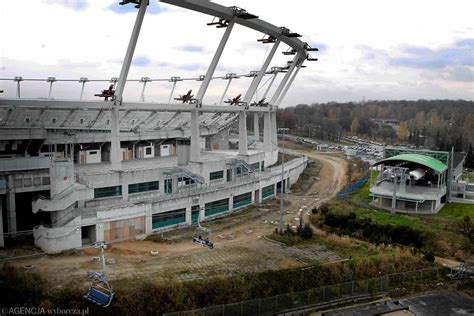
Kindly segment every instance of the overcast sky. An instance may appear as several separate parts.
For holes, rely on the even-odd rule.
[[[359,101],[363,99],[474,99],[474,18],[474,1],[470,0],[356,0],[216,0],[224,6],[236,5],[277,26],[285,26],[303,35],[302,39],[321,50],[314,54],[320,61],[307,63],[284,101],[284,106],[306,103],[336,101]],[[2,36],[0,43],[0,77],[45,78],[49,76],[70,79],[85,77],[92,79],[105,79],[118,76],[137,11],[132,5],[118,6],[118,0],[41,0],[14,1],[0,0],[0,25]],[[160,78],[197,76],[204,74],[224,30],[206,26],[212,17],[178,8],[150,0],[129,77],[134,80],[143,77]],[[233,72],[240,74],[259,69],[270,46],[256,42],[263,35],[236,25],[215,75]],[[150,83],[146,91],[146,101],[166,101],[170,91],[171,83]],[[55,83],[53,93],[54,98],[78,98],[80,91],[80,83]],[[47,82],[22,83],[22,97],[46,97],[48,92]],[[205,104],[218,102],[225,85],[225,80],[212,81]],[[128,83],[124,97],[128,101],[138,101],[141,88],[140,83]],[[228,96],[244,93],[250,82],[246,77],[233,82]],[[15,87],[13,82],[0,81],[3,97],[15,97]],[[85,92],[87,98],[107,87],[107,83],[88,83]],[[175,93],[184,93],[189,89],[198,90],[199,82],[179,82]],[[271,66],[283,66],[289,57],[278,53]],[[278,51],[287,50],[283,44]]]

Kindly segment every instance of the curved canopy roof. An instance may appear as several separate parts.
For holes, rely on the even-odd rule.
[[[438,160],[429,156],[422,155],[418,154],[402,154],[381,160],[375,163],[374,166],[389,162],[396,161],[403,161],[416,163],[425,166],[434,170],[440,173],[445,171],[448,168],[445,164]]]

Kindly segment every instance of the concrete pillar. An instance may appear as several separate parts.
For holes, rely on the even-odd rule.
[[[263,148],[265,152],[271,152],[272,150],[272,146],[271,127],[271,116],[270,112],[265,112],[264,115],[264,144]]]
[[[255,141],[259,141],[260,139],[259,122],[259,114],[258,112],[254,112],[253,114],[254,118],[254,135]]]
[[[191,112],[191,149],[190,160],[193,162],[200,162],[201,160],[200,143],[200,136],[199,121],[198,123],[199,116],[197,108],[194,108]]]
[[[391,207],[393,212],[395,212],[397,200],[396,201],[396,197],[395,194],[392,198],[392,202]]]
[[[406,191],[406,183],[402,177],[400,180],[400,187],[399,192],[401,193],[405,193]]]
[[[247,155],[248,153],[247,131],[246,117],[246,113],[245,111],[241,111],[240,113],[239,111],[239,155]]]
[[[101,223],[97,223],[96,228],[96,241],[105,241],[104,227],[104,223],[102,221]]]
[[[200,221],[203,221],[205,218],[205,205],[203,204],[204,205],[200,205],[199,218]]]
[[[271,112],[271,131],[270,131],[272,142],[274,146],[273,148],[277,148],[278,147],[277,130],[276,114],[276,110],[275,110]]]
[[[233,196],[232,193],[229,197],[229,211],[232,211],[234,209],[233,204]]]
[[[123,183],[122,186],[122,197],[123,201],[128,201],[129,199],[129,194],[128,185],[127,183]]]
[[[189,206],[186,209],[185,218],[186,224],[191,225],[192,223],[192,216],[191,212],[192,208],[193,207]]]
[[[152,207],[150,207],[150,208],[146,210],[145,223],[145,234],[147,234],[147,235],[152,233]]]
[[[261,203],[261,196],[262,188],[260,188],[254,191],[254,203],[259,204]]]
[[[111,166],[113,170],[121,170],[121,154],[120,137],[119,116],[119,112],[118,107],[114,106],[111,110],[111,141],[110,158]]]
[[[178,179],[177,177],[173,175],[172,178],[172,190],[173,194],[177,194],[178,192]]]
[[[3,199],[4,198],[0,197],[0,248],[2,248],[6,245],[4,245],[4,241],[3,220],[3,205],[2,201]]]
[[[9,233],[13,233],[17,231],[16,209],[15,190],[14,192],[13,184],[14,184],[12,176],[8,176],[7,190],[8,189],[6,196],[7,218],[7,225],[8,231]]]

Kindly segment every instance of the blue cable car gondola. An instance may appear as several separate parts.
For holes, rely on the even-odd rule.
[[[106,307],[110,305],[112,301],[114,294],[113,289],[107,279],[106,274],[106,264],[105,259],[104,250],[106,246],[104,242],[97,242],[94,247],[101,249],[101,255],[100,259],[102,262],[102,272],[92,271],[88,271],[87,275],[89,280],[89,290],[83,297],[87,300],[97,305],[102,307]]]

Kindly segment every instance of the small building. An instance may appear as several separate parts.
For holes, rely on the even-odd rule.
[[[316,146],[316,150],[319,151],[328,151],[329,147],[327,144],[319,144]]]
[[[458,181],[461,173],[464,160],[464,155],[460,153],[393,148],[386,148],[384,152],[385,158],[376,162],[371,168],[379,172],[375,178],[370,177],[370,194],[373,198],[372,205],[395,212],[424,213],[436,213],[450,200],[451,192],[455,188],[459,188]]]

